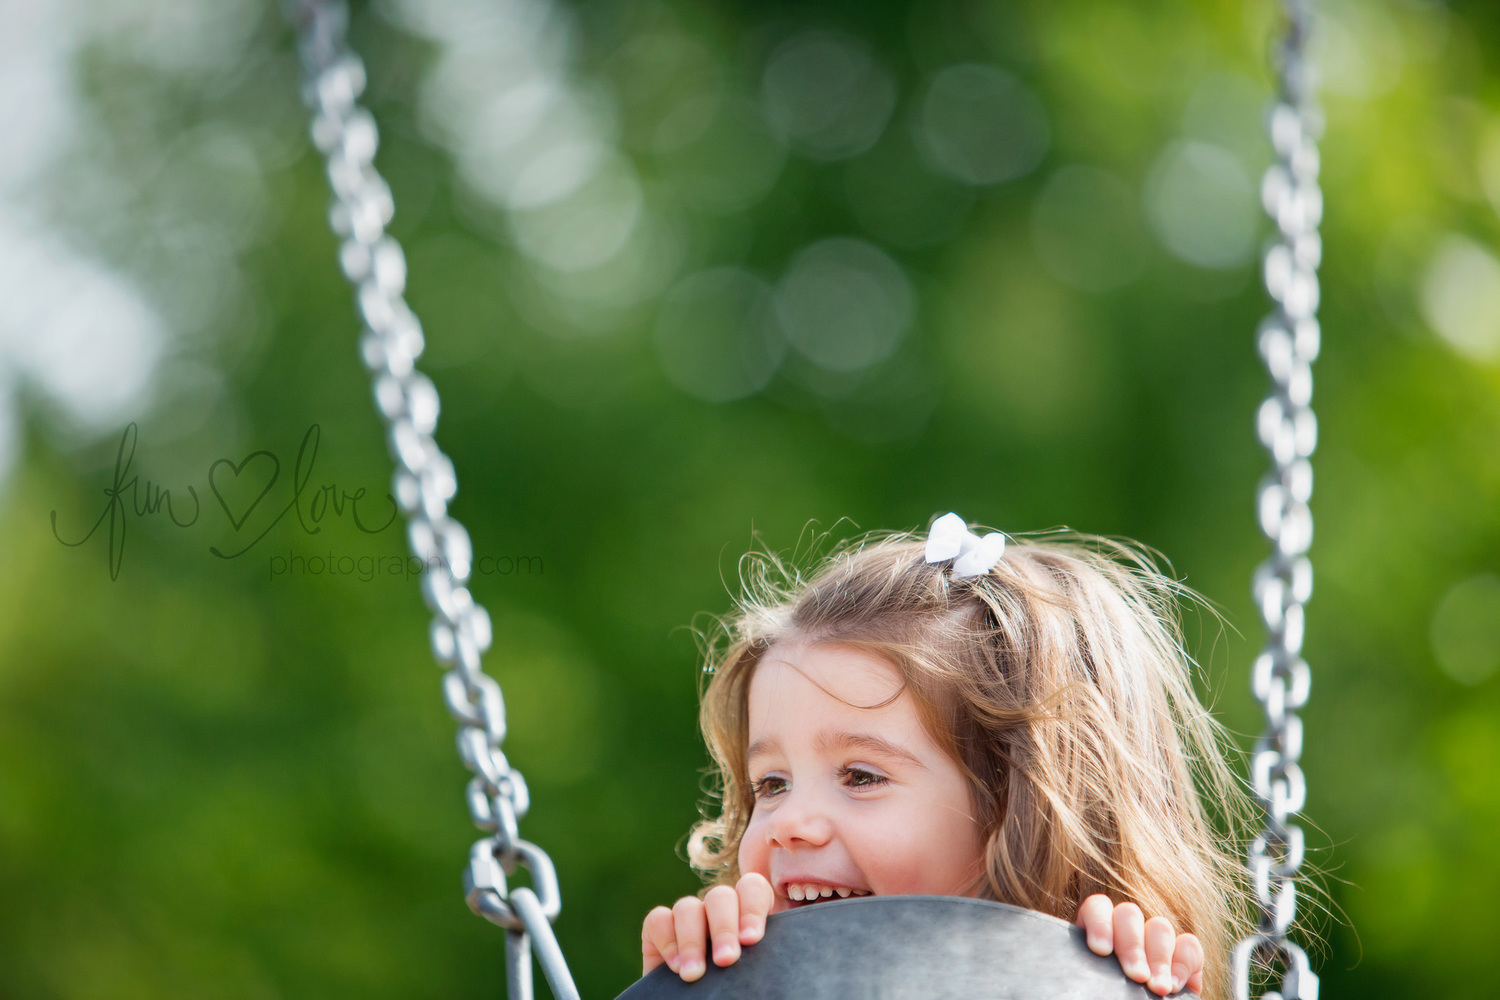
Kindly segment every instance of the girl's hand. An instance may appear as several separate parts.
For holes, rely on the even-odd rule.
[[[647,914],[642,929],[643,975],[664,963],[687,983],[702,977],[706,971],[705,946],[711,945],[714,964],[723,967],[733,964],[740,956],[742,947],[756,944],[764,935],[766,918],[774,902],[773,889],[764,876],[752,872],[742,877],[734,887],[722,885],[710,888],[703,898],[683,897],[671,908],[659,905]]]
[[[1136,982],[1145,983],[1152,992],[1162,995],[1187,989],[1200,993],[1202,989],[1204,952],[1200,941],[1192,934],[1175,935],[1172,923],[1164,917],[1154,917],[1147,922],[1137,904],[1127,902],[1114,907],[1107,895],[1095,894],[1084,900],[1079,908],[1077,924],[1085,929],[1088,945],[1094,953],[1105,956],[1115,952],[1126,976]]]

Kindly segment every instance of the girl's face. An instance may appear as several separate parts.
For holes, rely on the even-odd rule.
[[[776,891],[773,912],[846,895],[937,894],[968,894],[983,870],[983,847],[968,784],[957,764],[931,738],[908,691],[878,708],[901,688],[901,678],[893,666],[861,652],[837,646],[779,643],[768,649],[756,667],[749,689],[748,771],[757,800],[739,849],[739,871],[764,875]]]

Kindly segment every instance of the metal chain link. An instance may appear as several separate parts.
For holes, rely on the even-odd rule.
[[[345,0],[289,0],[286,14],[296,30],[304,76],[303,97],[313,114],[311,137],[325,158],[334,198],[328,219],[340,243],[339,257],[343,272],[354,287],[359,314],[365,325],[359,349],[372,378],[376,406],[386,424],[388,445],[396,465],[392,491],[406,519],[411,552],[424,563],[421,591],[434,616],[429,635],[435,659],[448,669],[442,679],[443,700],[459,725],[456,742],[461,760],[473,774],[465,796],[475,825],[490,835],[474,842],[464,880],[466,900],[475,913],[506,929],[509,997],[513,1000],[531,1000],[531,954],[534,949],[556,998],[577,1000],[578,994],[550,926],[562,905],[554,865],[544,850],[520,838],[518,824],[530,805],[526,784],[499,748],[507,727],[500,685],[482,671],[480,656],[491,646],[491,621],[466,588],[473,557],[468,533],[446,510],[457,489],[453,464],[434,442],[440,402],[434,383],[414,367],[425,343],[419,322],[405,302],[406,263],[400,245],[384,231],[395,210],[390,188],[373,166],[379,138],[373,116],[357,103],[366,83],[363,63],[346,45],[348,10]],[[529,870],[533,887],[508,890],[506,878],[519,867]]]
[[[1249,846],[1247,861],[1260,913],[1259,928],[1236,945],[1232,960],[1236,1000],[1250,1000],[1252,965],[1256,960],[1285,968],[1279,990],[1263,994],[1263,1000],[1317,1000],[1318,982],[1304,951],[1288,937],[1296,913],[1298,876],[1305,852],[1304,833],[1291,819],[1306,803],[1306,781],[1300,766],[1303,729],[1298,712],[1308,702],[1311,670],[1301,655],[1306,605],[1312,590],[1312,565],[1307,557],[1313,526],[1309,503],[1313,482],[1310,457],[1316,447],[1317,425],[1311,408],[1312,382],[1311,364],[1319,352],[1318,302],[1322,197],[1318,182],[1320,117],[1312,102],[1312,79],[1305,49],[1312,19],[1308,0],[1283,0],[1287,25],[1277,54],[1278,94],[1268,120],[1274,160],[1263,178],[1262,199],[1277,232],[1264,254],[1264,280],[1275,307],[1259,326],[1257,347],[1274,386],[1257,414],[1257,435],[1272,459],[1272,467],[1257,488],[1259,526],[1271,543],[1271,556],[1256,569],[1252,591],[1269,638],[1252,671],[1252,691],[1264,709],[1267,726],[1254,748],[1250,766],[1253,792],[1265,810],[1265,826]]]

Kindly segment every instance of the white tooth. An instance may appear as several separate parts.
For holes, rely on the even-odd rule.
[[[834,890],[832,887],[826,885],[821,887],[820,893],[824,898],[833,896]]]
[[[790,884],[787,889],[787,893],[790,899],[801,901],[804,898],[802,886],[798,884]]]
[[[844,888],[840,888],[836,890],[838,894],[841,898],[846,898],[850,896],[851,890]]]

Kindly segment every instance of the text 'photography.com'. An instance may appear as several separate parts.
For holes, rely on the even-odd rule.
[[[439,555],[425,560],[413,555],[334,554],[302,555],[289,552],[285,554],[273,554],[268,557],[270,579],[305,577],[341,577],[366,582],[382,579],[399,580],[415,580],[430,568],[435,570],[447,568],[446,560]],[[545,570],[541,556],[485,556],[474,559],[470,577],[524,577],[541,576]]]

